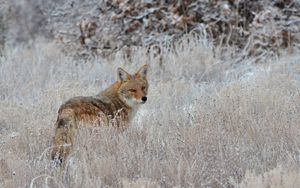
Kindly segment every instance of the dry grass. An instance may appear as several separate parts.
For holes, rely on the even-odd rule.
[[[248,171],[246,173],[245,177],[241,183],[239,184],[235,184],[235,186],[243,188],[247,187],[248,188],[265,188],[263,187],[280,188],[284,187],[291,188],[295,188],[299,187],[300,183],[300,175],[299,170],[295,169],[292,166],[288,169],[281,166],[278,166],[278,167],[268,172],[258,175],[252,172]]]
[[[147,60],[144,49],[136,49],[131,63],[125,63],[120,54],[113,60],[96,59],[82,63],[60,53],[56,43],[36,42],[32,48],[20,47],[12,49],[6,49],[5,56],[0,58],[0,150],[0,187],[160,187],[225,187],[246,185],[245,178],[249,178],[248,171],[255,171],[258,175],[249,181],[263,182],[259,175],[280,166],[285,169],[280,172],[289,182],[289,168],[300,169],[300,136],[299,132],[300,120],[300,72],[299,53],[289,54],[282,58],[267,59],[264,64],[254,64],[255,59],[245,59],[238,64],[233,64],[231,59],[223,55],[214,54],[210,43],[204,40],[188,42],[185,40],[178,44],[176,53],[163,48],[163,62],[162,67],[153,59],[150,63],[151,69],[149,77],[150,82],[149,101],[143,105],[131,125],[125,132],[118,134],[108,128],[96,128],[92,130],[82,130],[78,136],[78,142],[69,160],[65,171],[59,172],[51,166],[49,158],[57,110],[62,102],[73,96],[84,95],[94,95],[116,80],[116,67],[121,66],[128,70],[134,70]]]

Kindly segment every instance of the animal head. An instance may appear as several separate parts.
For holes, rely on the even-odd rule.
[[[121,83],[118,93],[121,98],[127,105],[131,107],[135,106],[139,104],[143,104],[147,101],[148,83],[146,78],[147,74],[147,70],[148,66],[144,65],[134,74],[130,74],[121,68],[118,68],[118,78],[120,83]]]

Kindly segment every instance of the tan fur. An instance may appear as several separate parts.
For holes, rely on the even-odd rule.
[[[146,98],[148,87],[148,83],[146,77],[147,69],[147,65],[144,65],[138,72],[133,75],[128,74],[127,72],[120,68],[118,70],[118,74],[119,80],[102,92],[95,96],[85,97],[78,97],[72,98],[63,104],[58,111],[58,117],[54,127],[56,127],[54,141],[54,147],[51,155],[52,159],[62,164],[65,159],[69,154],[75,142],[76,135],[80,125],[90,125],[95,126],[104,125],[108,126],[111,125],[119,130],[125,128],[134,114],[134,112],[139,105],[145,103],[147,98]]]

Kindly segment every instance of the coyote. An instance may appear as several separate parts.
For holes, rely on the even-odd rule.
[[[147,72],[147,65],[143,65],[133,76],[121,68],[118,68],[118,81],[113,84],[105,90],[101,92],[96,96],[84,97],[81,96],[72,98],[59,107],[58,116],[55,126],[56,127],[54,139],[54,146],[51,155],[52,160],[61,165],[62,165],[70,152],[75,140],[76,134],[81,124],[82,125],[111,125],[116,128],[121,130],[127,126],[140,104],[144,104],[147,100],[148,82],[146,78]]]

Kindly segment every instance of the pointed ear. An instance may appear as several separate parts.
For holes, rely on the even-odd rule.
[[[141,79],[146,79],[148,69],[148,65],[146,64],[144,65],[139,69],[135,75],[138,77],[143,78]]]
[[[123,82],[127,81],[131,79],[131,75],[121,68],[118,68],[117,72],[118,70],[118,76],[119,80]]]

